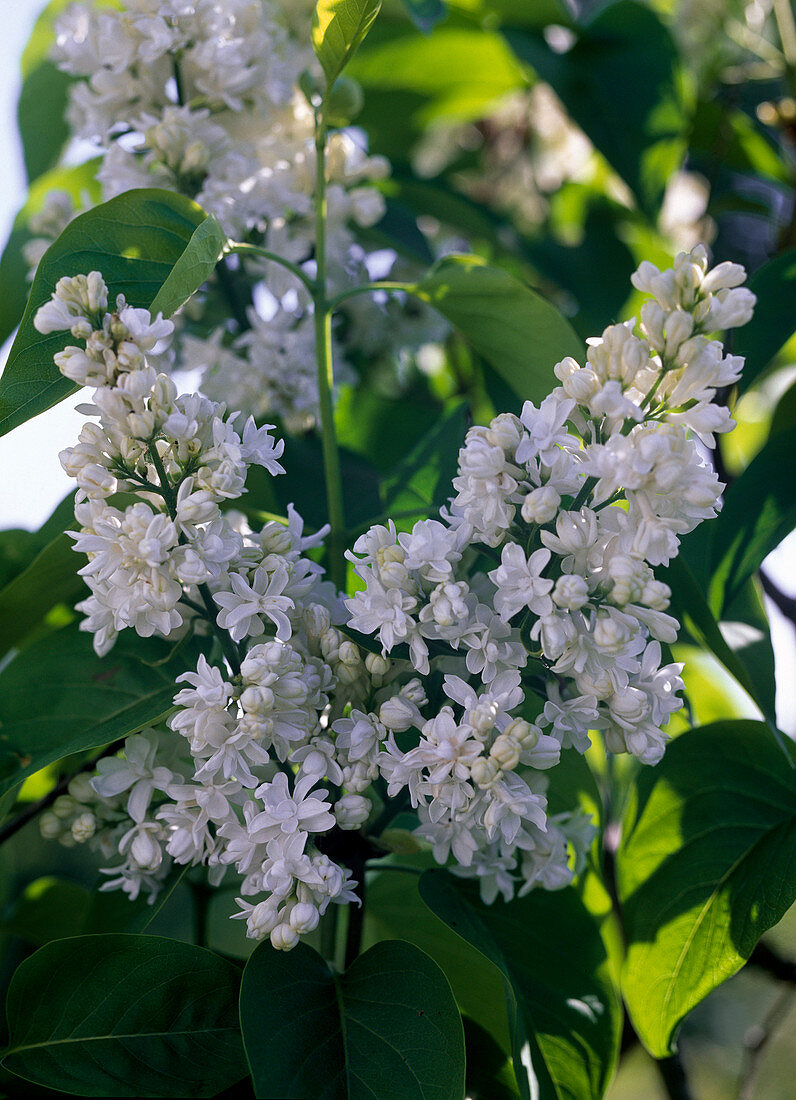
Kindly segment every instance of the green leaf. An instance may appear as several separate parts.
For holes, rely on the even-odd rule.
[[[492,964],[475,948],[466,943],[423,903],[418,890],[420,875],[384,868],[368,884],[368,897],[365,921],[364,941],[368,946],[379,941],[399,938],[410,942],[431,957],[445,974],[460,1010],[492,1035],[506,1055],[510,1055],[511,1043],[508,1028],[503,982]],[[396,856],[399,862],[411,857]]]
[[[410,529],[415,521],[434,515],[452,494],[451,482],[456,473],[459,450],[463,444],[466,427],[467,404],[461,403],[440,420],[382,483],[383,515],[394,519],[399,529]]]
[[[19,785],[28,775],[72,753],[97,748],[164,720],[172,710],[176,676],[190,665],[191,654],[156,639],[139,639],[130,632],[123,634],[109,655],[101,659],[94,654],[90,636],[73,625],[45,636],[15,655],[0,673],[0,794]]]
[[[771,424],[770,432],[772,436],[786,430],[796,428],[796,383],[793,383],[787,390],[780,399],[775,409]]]
[[[321,64],[327,79],[327,89],[331,86],[346,66],[367,34],[381,7],[381,0],[318,0],[313,17],[312,32],[313,49]]]
[[[472,1020],[466,1017],[463,1020],[465,1035],[467,1069],[466,1094],[468,1100],[519,1100],[511,1062],[489,1033]]]
[[[39,878],[28,884],[20,896],[16,899],[10,912],[0,923],[0,933],[19,936],[29,943],[39,946],[54,940],[78,935],[82,932],[92,896],[87,888],[70,881],[49,876]]]
[[[553,366],[566,356],[583,359],[584,346],[570,325],[554,306],[502,269],[491,267],[475,256],[451,255],[439,262],[417,283],[406,289],[438,310],[494,368],[522,400],[540,401],[549,393],[555,380]]]
[[[30,218],[41,210],[52,191],[63,191],[69,194],[76,208],[86,199],[97,202],[101,194],[95,176],[100,162],[97,158],[75,167],[54,169],[39,177],[31,186],[24,205],[17,215],[0,261],[0,342],[4,342],[20,322],[28,297],[30,286],[28,279],[29,265],[23,255],[23,248],[34,236],[29,227]]]
[[[208,217],[198,205],[181,195],[155,189],[141,189],[128,192],[90,210],[72,221],[43,257],[31,289],[29,301],[0,381],[0,436],[75,392],[77,387],[58,372],[52,357],[72,339],[69,333],[39,334],[33,324],[36,311],[49,299],[59,278],[98,270],[105,276],[112,303],[118,293],[123,293],[132,306],[149,307],[175,266],[190,247],[196,230]],[[186,299],[200,284],[191,286],[187,275],[192,269],[197,277],[205,277],[206,263],[198,261],[195,268],[184,259],[180,287]],[[169,305],[175,308],[179,304],[174,288],[169,294]]]
[[[796,428],[791,428],[774,435],[727,492],[724,506],[718,517],[709,524],[710,585],[709,602],[714,614],[720,617],[767,556],[793,528],[796,521],[796,499],[793,492],[792,458],[796,452]]]
[[[689,632],[697,643],[709,649],[718,659],[759,707],[762,713],[775,725],[776,719],[772,700],[761,693],[742,660],[726,640],[717,621],[684,557],[680,556],[672,560],[667,568],[660,570],[660,578],[672,588],[672,602],[671,611]]]
[[[73,541],[65,534],[61,534],[39,553],[29,566],[0,591],[0,654],[4,654],[27,635],[42,619],[52,607],[59,603],[71,605],[88,595],[88,589],[77,571],[82,561],[74,552]]]
[[[44,61],[23,80],[17,108],[18,123],[27,177],[31,183],[58,163],[62,150],[70,135],[70,128],[65,118],[69,90],[74,81],[73,77],[62,71],[52,62]]]
[[[577,311],[571,320],[579,335],[588,336],[601,331],[618,317],[627,298],[627,287],[637,264],[632,253],[622,238],[623,224],[627,219],[627,210],[608,200],[597,187],[569,182],[560,188],[554,201],[556,207],[568,199],[571,206],[578,206],[577,224],[582,225],[582,236],[578,243],[563,244],[549,233],[522,242],[522,253],[539,273],[559,286],[577,302]],[[600,279],[595,279],[595,270],[601,273]]]
[[[285,516],[290,503],[294,504],[310,529],[319,530],[328,520],[328,509],[324,479],[318,476],[323,462],[321,441],[315,434],[301,438],[295,437],[289,442],[290,457],[285,474],[275,479],[261,467],[250,467],[247,479],[247,492],[235,506],[244,510],[251,508],[268,511]],[[341,447],[340,456],[346,521],[352,529],[363,524],[380,511],[379,474],[364,458]]]
[[[385,34],[379,28],[353,63],[349,73],[367,89],[365,109],[361,119],[369,134],[372,120],[381,134],[386,120],[389,124],[383,136],[388,142],[408,124],[415,138],[433,120],[468,121],[482,118],[490,105],[507,93],[523,86],[522,69],[500,35],[470,26],[453,26],[448,24],[426,38],[420,38],[409,28],[390,28]],[[406,160],[406,149],[399,153]]]
[[[149,307],[153,315],[160,312],[166,317],[170,316],[193,295],[198,288],[211,277],[227,246],[228,239],[216,217],[211,214],[196,228],[185,250],[180,256]]]
[[[581,27],[573,47],[564,53],[553,51],[541,35],[513,29],[504,32],[517,57],[531,66],[541,79],[550,83],[574,120],[634,192],[648,213],[657,214],[658,202],[669,177],[682,161],[686,116],[680,96],[677,51],[670,34],[654,11],[635,0],[620,0],[601,9],[593,20]]]
[[[37,1084],[84,1096],[210,1097],[244,1077],[245,1065],[237,1019],[238,970],[231,964],[203,948],[159,937],[112,934],[58,940],[43,947],[17,969],[10,986],[7,1004],[11,1047],[2,1060],[7,1069]]]
[[[719,167],[746,174],[753,173],[787,184],[790,178],[786,164],[762,127],[746,114],[726,101],[713,99],[698,103],[695,111],[689,142],[689,157],[710,178]]]
[[[43,526],[34,532],[18,529],[7,530],[0,533],[0,577],[3,588],[26,569],[36,557],[52,540],[54,535],[60,533],[73,521],[74,515],[73,495],[71,494],[59,504]],[[0,610],[0,635],[6,624],[2,622],[4,612]]]
[[[733,351],[745,357],[746,361],[739,385],[741,391],[748,389],[766,368],[777,353],[796,331],[796,319],[794,315],[793,303],[796,298],[796,250],[791,250],[776,257],[753,274],[748,283],[749,288],[758,296],[752,320],[734,333]]]
[[[622,989],[636,1030],[654,1057],[665,1057],[673,1048],[676,1029],[689,1011],[744,964],[762,934],[782,917],[796,896],[796,769],[789,768],[765,724],[736,720],[682,733],[668,748],[660,765],[639,772],[623,825],[623,837],[616,864],[628,947]]]
[[[343,975],[335,974],[317,953],[302,943],[288,954],[275,951],[268,942],[259,947],[247,962],[242,982],[240,1005],[243,1036],[257,1097],[295,1098],[409,1100],[461,1100],[464,1090],[464,1046],[461,1020],[446,979],[434,962],[418,948],[401,941],[383,941],[358,957]]]
[[[488,907],[481,902],[476,888],[441,871],[430,871],[421,876],[420,894],[432,911],[499,968],[505,983],[511,1029],[515,1073],[523,1100],[589,1099],[602,1097],[617,1061],[621,1027],[620,1011],[598,926],[572,887],[552,893],[540,889],[507,904],[499,901]]]
[[[375,386],[364,384],[344,388],[335,404],[335,420],[338,444],[361,456],[376,469],[388,473],[437,425],[444,414],[441,402],[432,395],[424,380],[419,380],[399,397],[386,396]]]
[[[430,33],[438,23],[445,19],[447,15],[447,5],[441,0],[403,0],[404,6],[410,18],[417,28],[426,34]]]
[[[55,42],[55,19],[70,5],[70,0],[51,0],[37,18],[21,59],[22,83],[17,111],[18,122],[28,180],[32,182],[57,163],[63,148],[71,133],[65,118],[69,89],[75,78],[60,70],[48,57]]]

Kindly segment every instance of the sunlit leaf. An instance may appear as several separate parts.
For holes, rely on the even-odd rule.
[[[781,918],[796,896],[796,768],[790,767],[765,724],[748,721],[729,721],[682,733],[668,748],[661,764],[640,770],[625,818],[617,868],[628,949],[623,976],[623,991],[636,1031],[654,1057],[665,1057],[673,1048],[676,1030],[687,1013],[747,960],[760,936]]]

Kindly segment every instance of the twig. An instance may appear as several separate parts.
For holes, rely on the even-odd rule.
[[[760,570],[759,574],[762,586],[765,593],[772,601],[786,618],[796,627],[796,598],[792,597],[781,591],[764,570]]]
[[[781,991],[761,1023],[749,1029],[744,1040],[746,1056],[745,1065],[739,1081],[738,1100],[754,1100],[756,1081],[763,1052],[770,1041],[779,1025],[783,1022],[789,1011],[796,991],[791,985]]]

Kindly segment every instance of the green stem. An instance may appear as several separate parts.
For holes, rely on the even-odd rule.
[[[392,281],[374,281],[374,282],[353,287],[339,293],[328,302],[329,311],[333,312],[346,300],[356,296],[378,291],[413,293],[413,285]]]
[[[321,935],[320,952],[326,962],[336,969],[337,939],[338,920],[340,913],[340,905],[330,905],[321,921]]]
[[[228,245],[228,252],[233,253],[254,255],[277,264],[292,273],[305,287],[310,293],[314,294],[314,284],[310,277],[304,272],[302,268],[283,257],[262,247],[247,243],[235,242]]]
[[[345,543],[345,522],[341,471],[334,419],[333,396],[334,374],[332,340],[332,309],[327,298],[327,265],[326,242],[327,213],[326,174],[326,151],[327,129],[320,113],[316,118],[316,184],[314,201],[316,237],[316,280],[313,288],[315,341],[324,470],[330,526],[329,549],[329,576],[339,591],[345,588],[346,566],[344,555]]]

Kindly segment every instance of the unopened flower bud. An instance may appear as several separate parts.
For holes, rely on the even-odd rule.
[[[577,574],[564,574],[557,579],[552,595],[552,599],[558,606],[571,611],[577,610],[584,606],[589,597],[588,584],[584,577]]]
[[[261,938],[269,934],[279,922],[279,915],[277,911],[277,905],[272,897],[258,904],[248,913],[247,923],[250,934],[255,938]]]
[[[68,785],[68,792],[71,797],[81,803],[91,803],[96,797],[95,793],[91,785],[90,778],[86,772],[81,772],[74,776],[70,781]]]
[[[304,609],[303,616],[307,631],[310,636],[319,638],[329,630],[331,623],[330,613],[327,608],[319,604],[313,604]]]
[[[489,788],[495,783],[502,773],[499,763],[493,758],[478,757],[473,763],[470,770],[473,782],[480,788]]]
[[[376,677],[383,677],[390,671],[390,661],[379,654],[372,653],[368,653],[365,659],[365,667],[370,675]]]
[[[338,653],[338,660],[344,664],[353,666],[361,664],[361,659],[359,650],[355,643],[347,639],[340,645]]]
[[[651,580],[645,586],[640,598],[640,602],[651,609],[658,611],[666,611],[669,606],[671,598],[671,590],[667,584],[657,580]]]
[[[85,842],[95,834],[97,822],[95,816],[89,812],[85,812],[77,817],[72,823],[71,828],[71,832],[72,836],[76,842],[81,843]]]
[[[341,76],[335,80],[328,94],[325,116],[330,126],[343,127],[349,125],[361,112],[364,102],[364,97],[361,86],[357,82],[346,76]]]
[[[520,761],[520,746],[516,741],[505,733],[497,737],[490,750],[490,757],[500,765],[505,771],[512,771]]]
[[[315,905],[307,902],[298,902],[292,909],[290,913],[289,921],[291,928],[300,934],[305,934],[311,932],[317,927],[320,917],[319,911]]]
[[[273,947],[278,950],[289,950],[295,946],[299,940],[299,934],[289,923],[279,923],[270,931],[270,941]]]
[[[163,858],[163,853],[161,847],[148,831],[139,830],[134,837],[130,846],[130,857],[140,870],[154,872],[159,868]]]
[[[352,830],[358,828],[367,820],[371,809],[371,801],[366,797],[355,794],[348,794],[339,799],[334,807],[334,814],[339,827],[344,830]]]
[[[404,696],[399,694],[383,702],[379,709],[379,720],[386,728],[395,732],[404,732],[414,725],[419,719],[418,707]]]
[[[54,839],[58,838],[63,830],[63,826],[62,822],[56,814],[51,811],[47,811],[40,816],[39,823],[40,831],[43,838],[48,839]]]
[[[54,814],[59,818],[63,820],[73,816],[81,808],[74,798],[67,795],[63,795],[56,799],[52,809]]]
[[[292,544],[292,536],[285,526],[276,522],[269,522],[263,529],[260,535],[260,544],[265,554],[272,554],[283,555],[290,551]]]
[[[540,736],[540,731],[538,727],[521,718],[516,718],[503,730],[503,735],[508,737],[517,742],[523,751],[531,749],[537,744]]]
[[[550,522],[555,518],[561,502],[561,498],[557,491],[551,486],[543,486],[533,490],[526,496],[521,509],[522,518],[526,523],[539,524],[545,524]]]

